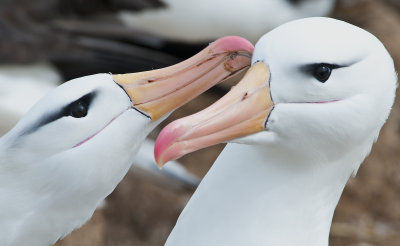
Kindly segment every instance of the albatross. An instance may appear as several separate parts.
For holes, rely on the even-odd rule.
[[[0,65],[0,115],[2,119],[0,122],[0,137],[10,130],[27,111],[42,97],[51,90],[61,84],[62,80],[61,75],[54,66],[48,63],[35,63],[31,64],[18,64]],[[137,175],[144,176],[154,182],[161,183],[165,186],[177,188],[181,187],[192,189],[199,185],[200,179],[186,170],[179,162],[172,162],[165,168],[160,171],[155,164],[153,152],[155,141],[151,139],[146,138],[137,152],[130,171]]]
[[[9,246],[49,246],[88,220],[98,205],[116,186],[127,172],[141,143],[149,132],[172,111],[215,84],[249,66],[253,45],[246,40],[238,37],[225,37],[211,44],[197,55],[179,64],[162,69],[137,73],[113,75],[109,74],[97,74],[72,80],[59,86],[45,96],[18,122],[16,126],[0,139],[0,245]]]
[[[329,232],[334,211],[347,181],[351,175],[356,173],[360,165],[369,152],[389,114],[394,100],[397,83],[397,78],[392,58],[383,45],[376,37],[366,31],[345,22],[328,18],[307,18],[285,24],[264,35],[256,44],[252,61],[252,66],[237,86],[209,108],[171,123],[160,134],[156,142],[155,155],[157,161],[161,166],[166,162],[198,149],[224,141],[230,141],[215,162],[184,209],[167,241],[167,246],[193,245],[283,245],[316,246],[328,245]]]

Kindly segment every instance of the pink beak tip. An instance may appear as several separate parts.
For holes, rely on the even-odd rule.
[[[245,51],[246,52],[253,53],[254,47],[252,43],[245,39],[241,37],[237,36],[227,36],[219,39],[210,44],[211,49],[215,52],[217,53],[222,52]]]
[[[154,149],[154,155],[157,165],[158,165],[160,169],[166,162],[170,161],[169,156],[173,153],[167,153],[169,149],[178,138],[184,134],[185,130],[181,127],[180,126],[180,120],[175,120],[177,121],[172,122],[163,129],[157,137]]]

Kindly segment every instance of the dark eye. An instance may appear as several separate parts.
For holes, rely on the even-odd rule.
[[[81,118],[86,116],[88,111],[88,107],[87,103],[82,100],[78,100],[80,101],[74,102],[74,103],[70,105],[70,113],[69,111],[70,116],[74,117],[75,118]]]
[[[330,77],[333,70],[345,67],[347,67],[350,65],[343,65],[324,63],[311,63],[313,64],[308,64],[300,66],[300,71],[305,74],[305,75],[314,77],[316,79],[320,82],[325,83]]]
[[[329,65],[325,64],[320,64],[314,68],[313,75],[317,80],[323,83],[327,81],[331,75],[332,69]]]

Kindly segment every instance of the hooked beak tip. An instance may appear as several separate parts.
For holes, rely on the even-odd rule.
[[[254,49],[254,47],[252,43],[245,39],[241,37],[237,36],[227,36],[217,40],[210,44],[210,48],[213,52],[218,53],[229,52],[238,51],[247,52],[251,54],[253,53]]]
[[[164,128],[157,137],[154,149],[154,156],[157,164],[160,169],[167,162],[179,158],[181,149],[180,146],[174,146],[174,143],[177,142],[178,138],[182,137],[185,132],[185,128],[180,124],[181,120],[176,121],[171,123]]]

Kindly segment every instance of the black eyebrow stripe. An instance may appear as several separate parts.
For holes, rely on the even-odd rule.
[[[330,64],[328,63],[311,63],[313,64],[308,64],[300,66],[300,71],[307,73],[311,73],[319,66],[324,65],[330,67],[332,69],[337,69],[350,66],[353,64],[347,65]]]
[[[97,93],[96,91],[87,94],[72,102],[56,111],[43,115],[40,119],[29,128],[24,130],[21,136],[23,135],[27,135],[37,130],[41,127],[47,124],[55,121],[63,117],[70,116],[70,106],[78,101],[84,101],[89,107],[90,109],[90,104],[95,97]]]

